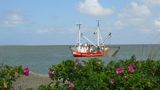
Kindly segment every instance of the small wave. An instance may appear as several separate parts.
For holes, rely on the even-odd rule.
[[[34,73],[36,72],[30,71],[30,74],[41,77],[48,77],[48,75],[46,74]]]

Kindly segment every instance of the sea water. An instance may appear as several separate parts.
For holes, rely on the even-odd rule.
[[[83,59],[85,60],[89,58],[76,58],[72,56],[72,53],[69,47],[71,46],[67,45],[50,45],[48,46],[0,46],[0,64],[5,64],[14,66],[21,65],[26,66],[26,65],[30,68],[32,72],[42,74],[47,74],[49,66],[50,67],[52,66],[50,65],[55,65],[62,62],[63,60],[74,59]],[[105,62],[109,62],[110,60],[114,60],[125,59],[129,58],[133,55],[134,55],[140,60],[144,60],[148,58],[159,60],[160,58],[160,45],[158,44],[154,45],[110,45],[110,54],[102,57],[98,57],[101,59]],[[113,52],[117,51],[116,52],[116,53]]]

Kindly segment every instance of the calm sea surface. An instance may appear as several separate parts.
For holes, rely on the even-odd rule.
[[[45,74],[47,74],[48,70],[49,67],[54,64],[54,65],[59,63],[63,61],[63,60],[72,59],[87,59],[85,58],[75,58],[73,57],[69,48],[69,46],[63,45],[53,45],[49,46],[0,46],[0,64],[4,64],[16,66],[14,65],[28,65],[31,70],[32,71],[36,73]],[[106,56],[102,57],[98,57],[101,59],[106,62],[108,62],[111,60],[121,59],[125,59],[129,58],[133,55],[134,55],[139,59],[144,60],[148,58],[156,59],[159,60],[160,58],[160,45],[156,44],[157,45],[113,45],[109,46],[111,47],[109,55],[108,55],[109,57]],[[117,48],[120,47],[119,49]],[[115,53],[116,52],[118,53]]]

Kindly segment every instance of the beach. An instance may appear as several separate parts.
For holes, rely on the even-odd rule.
[[[16,82],[13,82],[13,87],[17,88],[15,89],[18,90],[27,90],[27,87],[29,89],[30,88],[34,90],[38,90],[36,89],[41,85],[45,85],[49,84],[52,80],[46,75],[44,75],[36,74],[32,72],[31,71],[29,76],[22,76],[24,75],[20,76],[21,77],[17,79]]]

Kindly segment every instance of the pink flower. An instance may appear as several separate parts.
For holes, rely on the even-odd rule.
[[[23,73],[25,76],[29,76],[29,71],[30,71],[28,67],[28,66],[24,68]]]
[[[71,82],[69,82],[68,87],[70,88],[74,88],[75,86],[75,84]]]
[[[131,64],[128,68],[128,72],[131,73],[133,73],[134,72],[136,67],[135,64]]]
[[[113,85],[115,82],[115,80],[110,80],[110,82],[109,83]]]
[[[129,65],[135,69],[136,67],[136,65],[134,64]]]
[[[82,62],[78,61],[77,60],[76,65],[81,65],[81,63]]]
[[[12,87],[12,90],[17,90],[16,87]]]
[[[54,76],[54,72],[49,71],[48,74],[48,75],[50,78]]]
[[[116,73],[118,74],[122,74],[124,72],[124,68],[123,67],[120,67],[116,68]]]

